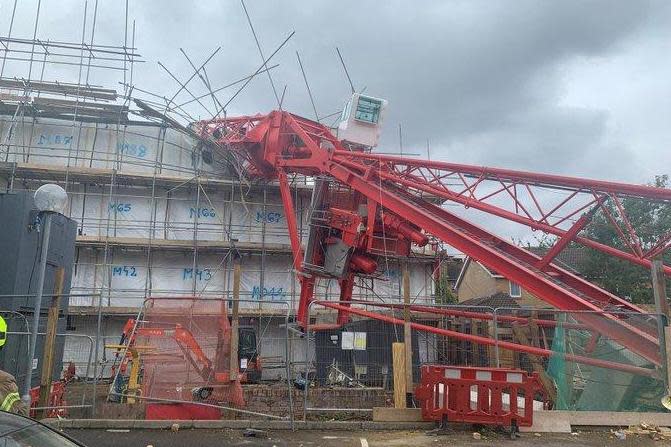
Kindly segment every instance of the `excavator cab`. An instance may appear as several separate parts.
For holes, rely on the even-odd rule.
[[[238,357],[240,364],[240,371],[243,375],[243,381],[250,383],[258,383],[261,379],[262,368],[261,365],[261,358],[258,354],[256,332],[253,327],[240,327],[238,330]]]

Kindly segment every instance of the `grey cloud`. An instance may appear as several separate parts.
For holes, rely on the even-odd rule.
[[[651,39],[670,38],[671,7],[666,1],[646,1],[414,1],[298,1],[266,2],[247,0],[247,4],[267,56],[291,30],[296,29],[296,36],[273,61],[282,65],[272,73],[278,89],[287,84],[286,108],[308,117],[313,115],[294,53],[299,49],[322,116],[340,109],[350,91],[333,48],[340,46],[357,88],[390,101],[381,150],[398,150],[397,125],[402,122],[406,149],[411,152],[423,152],[426,138],[431,138],[433,157],[457,161],[645,182],[650,170],[653,153],[632,149],[643,144],[620,133],[614,141],[609,129],[614,112],[594,106],[570,107],[560,104],[566,85],[562,74],[571,61],[615,58],[630,45],[646,47]],[[207,67],[213,85],[221,85],[255,70],[260,60],[239,1],[131,1],[131,16],[137,20],[138,45],[147,62],[136,67],[135,80],[139,87],[170,96],[178,87],[156,64],[159,59],[184,80],[192,71],[178,50],[182,46],[198,64],[218,45],[223,50]],[[277,107],[266,77],[261,75],[232,103],[229,113],[263,113]],[[81,27],[81,1],[43,2],[45,11],[40,35],[58,38],[63,21],[69,19],[74,29]],[[96,40],[107,44],[123,42],[123,3],[101,2]],[[653,60],[645,70],[664,72],[667,60]],[[30,33],[30,20],[22,21],[23,38]],[[666,130],[658,127],[649,132],[659,140]],[[205,93],[196,79],[190,85],[196,93]],[[207,114],[195,105],[193,115],[206,119]],[[12,0],[0,0],[5,11]],[[226,101],[233,89],[219,95]],[[670,95],[669,86],[658,95]],[[0,18],[0,27],[6,27],[6,19]],[[617,91],[602,94],[618,95]]]

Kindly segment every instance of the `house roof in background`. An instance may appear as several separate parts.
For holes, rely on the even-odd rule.
[[[572,273],[582,276],[581,270],[587,259],[588,254],[585,248],[577,246],[565,247],[553,261],[556,264],[560,267],[570,271]],[[455,290],[460,284],[463,278],[465,272],[473,258],[467,257],[464,261],[454,286]],[[526,247],[525,249],[537,255],[543,257],[549,250],[549,248],[541,247]],[[478,261],[476,261],[479,265],[489,273],[493,278],[505,278],[497,272],[487,267]]]
[[[563,268],[567,269],[576,274],[581,274],[582,267],[585,263],[587,259],[588,253],[585,248],[578,246],[570,246],[563,249],[552,262]],[[549,250],[549,248],[541,247],[527,247],[526,249],[539,256],[544,256]]]
[[[454,286],[455,291],[459,286],[463,279],[465,272],[470,264],[474,260],[470,257],[467,257],[464,261]],[[478,261],[475,262],[479,265],[488,273],[494,278],[504,278],[503,276],[492,270],[487,267]]]
[[[516,299],[505,293],[500,292],[495,294],[488,296],[474,298],[458,303],[462,306],[484,307],[497,308],[521,308]]]

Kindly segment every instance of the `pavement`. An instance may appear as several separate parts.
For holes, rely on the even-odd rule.
[[[257,432],[256,437],[245,437],[241,429],[181,429],[175,432],[168,430],[134,429],[63,429],[67,434],[88,446],[95,447],[147,447],[218,446],[216,447],[236,446],[282,447],[286,446],[307,447],[381,447],[410,446],[414,447],[445,446],[491,446],[511,442],[510,446],[521,447],[533,446],[554,447],[574,446],[579,447],[593,447],[609,445],[624,447],[644,447],[666,445],[662,442],[654,441],[649,436],[629,435],[625,440],[619,440],[609,431],[580,432],[572,434],[546,434],[524,433],[516,441],[510,441],[508,435],[487,431],[483,432],[480,439],[475,439],[471,431],[459,431],[437,434],[421,431],[323,431],[301,430],[293,432],[288,430],[266,431]]]

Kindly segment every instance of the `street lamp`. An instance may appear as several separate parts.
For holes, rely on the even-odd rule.
[[[35,355],[39,324],[46,268],[49,246],[52,218],[53,214],[62,214],[66,207],[68,198],[67,194],[63,188],[54,184],[45,184],[36,190],[34,194],[34,203],[39,212],[38,219],[43,222],[41,230],[42,234],[41,245],[40,263],[37,282],[37,288],[33,308],[33,321],[31,331],[29,355],[26,360],[26,378],[24,384],[24,391],[22,399],[29,407],[30,403],[30,394],[33,364],[33,360]]]

